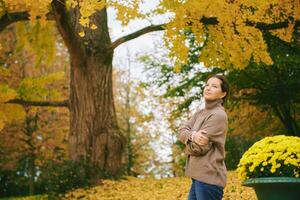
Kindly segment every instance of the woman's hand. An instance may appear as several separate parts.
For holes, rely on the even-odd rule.
[[[208,144],[209,140],[207,136],[205,136],[206,132],[207,131],[201,130],[197,131],[199,132],[194,133],[192,141],[199,145],[204,145]]]

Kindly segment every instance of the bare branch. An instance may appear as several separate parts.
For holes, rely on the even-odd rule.
[[[34,106],[51,107],[65,107],[69,108],[69,102],[68,100],[60,101],[30,101],[19,99],[13,99],[6,102],[4,103],[8,103],[19,104],[25,106]]]
[[[109,50],[113,50],[114,49],[123,43],[136,38],[145,34],[148,33],[156,31],[161,31],[165,29],[164,26],[167,24],[161,24],[159,25],[152,25],[139,30],[128,35],[122,37],[114,41],[108,48]]]

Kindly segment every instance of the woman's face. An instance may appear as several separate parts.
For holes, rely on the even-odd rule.
[[[226,94],[226,92],[223,92],[221,86],[222,81],[219,79],[215,77],[212,77],[208,79],[204,88],[203,95],[205,99],[206,100],[210,101],[218,99],[222,99]]]

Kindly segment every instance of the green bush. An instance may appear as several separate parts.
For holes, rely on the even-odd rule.
[[[48,197],[54,197],[67,191],[72,189],[85,187],[89,185],[87,173],[88,167],[82,162],[76,162],[69,160],[65,160],[67,161],[57,162],[49,161],[42,169],[42,181],[45,188],[45,192],[50,196]]]
[[[253,145],[256,141],[260,140],[260,138],[251,138],[251,139],[244,136],[238,135],[228,135],[226,139],[225,150],[226,148],[226,155],[225,160],[226,166],[228,170],[234,170],[236,169],[241,157],[248,148]]]
[[[0,198],[3,197],[11,196],[16,195],[26,195],[28,194],[28,190],[27,183],[22,176],[18,175],[18,171],[16,170],[1,170],[0,168]]]

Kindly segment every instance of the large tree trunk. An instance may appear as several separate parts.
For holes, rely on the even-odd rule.
[[[65,42],[70,54],[71,65],[70,98],[70,123],[69,146],[70,159],[79,160],[83,159],[97,170],[96,173],[92,174],[93,179],[105,176],[113,177],[118,176],[122,169],[122,160],[125,140],[118,128],[115,111],[112,88],[112,65],[113,51],[107,49],[111,42],[108,30],[106,9],[97,12],[90,18],[92,23],[98,27],[95,31],[88,28],[85,29],[85,36],[82,38],[77,34],[83,30],[82,26],[78,24],[79,18],[79,13],[78,8],[67,13],[66,8],[58,2],[54,2],[53,7],[56,21],[60,32]]]
[[[71,72],[70,109],[70,133],[69,137],[70,155],[72,159],[77,160],[82,157],[88,161],[104,173],[108,173],[111,175],[116,175],[121,170],[122,162],[121,164],[124,143],[117,125],[112,90],[112,68],[111,57],[107,58],[106,62],[98,55],[81,58],[86,61],[85,67],[79,67],[77,63],[72,60]]]

